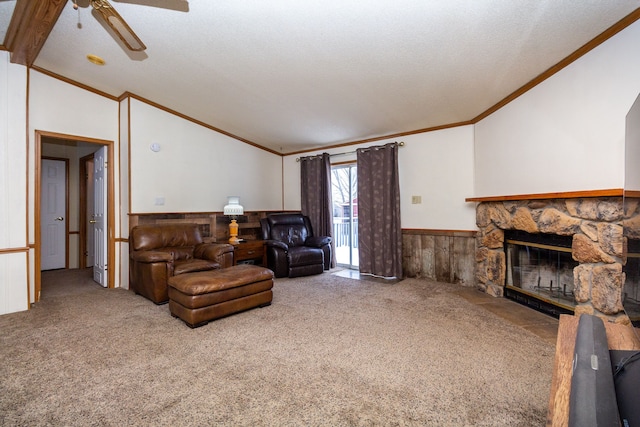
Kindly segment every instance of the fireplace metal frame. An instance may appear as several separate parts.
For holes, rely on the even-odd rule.
[[[563,293],[564,299],[568,299],[566,295],[566,284],[562,287],[558,280],[555,289],[551,280],[548,296],[542,289],[538,292],[529,289],[521,283],[517,284],[514,282],[520,282],[525,274],[522,270],[523,266],[516,260],[512,259],[513,250],[509,247],[526,248],[527,253],[534,251],[538,254],[542,251],[551,251],[545,258],[550,259],[554,252],[558,253],[558,264],[554,267],[559,270],[561,266],[569,262],[576,265],[571,266],[571,296],[573,300],[573,268],[578,265],[578,261],[567,261],[565,255],[563,260],[561,254],[571,253],[571,246],[572,238],[568,236],[562,236],[542,233],[532,234],[517,230],[505,230],[504,250],[506,258],[506,264],[504,296],[515,301],[556,317],[562,314],[573,314],[575,305],[564,303],[560,298],[559,294],[557,298],[553,297],[554,289]],[[545,263],[544,267],[553,270],[553,261],[549,264]],[[535,287],[541,288],[540,284],[541,275],[538,275],[538,282]],[[542,264],[534,263],[527,265],[535,270],[535,266]],[[565,275],[569,273],[565,267]],[[555,276],[561,276],[557,272]],[[525,249],[518,249],[518,252]]]

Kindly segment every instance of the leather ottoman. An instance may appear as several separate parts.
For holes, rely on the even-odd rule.
[[[273,272],[269,269],[253,265],[239,265],[216,270],[181,274],[168,279],[169,308],[172,315],[181,319],[189,326],[193,328],[204,325],[212,320],[242,311],[257,307],[262,307],[270,305],[272,300]]]

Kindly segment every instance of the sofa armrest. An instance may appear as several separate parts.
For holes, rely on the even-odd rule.
[[[289,248],[288,245],[283,242],[275,240],[266,240],[264,244],[268,247],[281,249],[287,252]]]
[[[194,258],[216,261],[221,265],[221,268],[225,268],[231,266],[233,259],[233,252],[234,250],[233,245],[220,243],[200,243],[194,249]]]
[[[138,262],[144,263],[167,262],[172,262],[174,257],[172,252],[154,251],[135,251],[131,253],[131,259]]]
[[[309,246],[314,247],[321,248],[326,245],[330,244],[332,240],[332,238],[327,236],[311,236],[307,238],[305,242],[305,246]]]

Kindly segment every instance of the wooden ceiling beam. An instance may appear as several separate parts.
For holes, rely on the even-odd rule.
[[[31,67],[47,39],[68,0],[17,0],[10,24],[7,30],[5,41],[5,46],[11,54],[11,62]]]

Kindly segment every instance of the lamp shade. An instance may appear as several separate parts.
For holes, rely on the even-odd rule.
[[[243,207],[239,203],[239,197],[235,196],[228,196],[228,205],[224,206],[223,213],[225,215],[242,215],[244,211],[243,212]]]

